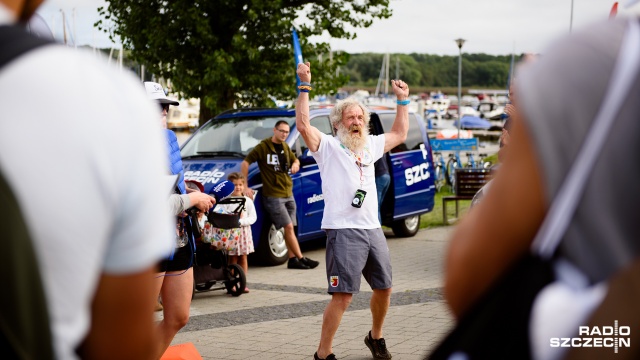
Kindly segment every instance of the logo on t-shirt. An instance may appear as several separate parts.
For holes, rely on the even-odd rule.
[[[339,284],[339,277],[337,276],[330,276],[330,286],[333,287],[337,287]]]
[[[273,166],[274,171],[279,172],[285,172],[285,173],[289,171],[289,167],[284,157],[284,153],[279,156],[278,154],[267,154],[267,156],[266,160],[267,164]],[[283,164],[282,166],[280,165]]]
[[[279,158],[277,154],[267,154],[267,159],[266,161],[268,165],[272,165],[274,169],[274,171],[279,172],[281,171],[280,163]]]
[[[277,154],[267,154],[267,164],[272,165],[279,165],[279,161],[278,156]]]

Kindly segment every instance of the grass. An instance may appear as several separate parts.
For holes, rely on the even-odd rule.
[[[484,158],[485,163],[487,161],[491,163],[493,165],[495,165],[499,163],[498,157],[498,153],[494,153],[496,154],[493,154]]]
[[[444,186],[441,191],[436,193],[434,201],[434,209],[429,213],[421,215],[420,228],[430,228],[444,226],[442,225],[448,226],[449,224],[443,224],[442,203],[442,197],[452,195],[448,186]],[[470,205],[471,200],[459,200],[459,218],[463,217]],[[449,220],[455,219],[455,203],[450,201],[447,205],[447,215]]]

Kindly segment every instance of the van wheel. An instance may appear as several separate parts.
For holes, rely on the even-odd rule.
[[[284,238],[284,229],[277,230],[274,225],[269,222],[266,222],[261,232],[260,239],[257,251],[260,262],[265,265],[270,266],[279,265],[288,260],[288,252]]]
[[[402,237],[412,237],[418,232],[420,223],[420,215],[416,215],[399,220],[393,222],[392,229],[395,236]]]

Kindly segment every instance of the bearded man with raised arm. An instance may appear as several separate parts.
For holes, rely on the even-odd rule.
[[[409,92],[407,84],[400,80],[392,80],[392,87],[398,101],[398,111],[390,132],[382,135],[368,135],[369,112],[363,104],[352,98],[341,101],[331,110],[330,119],[338,134],[334,137],[328,136],[309,124],[309,93],[312,89],[310,63],[298,65],[297,73],[301,81],[300,92],[296,105],[296,125],[319,167],[325,204],[322,225],[327,234],[326,264],[328,292],[333,296],[324,313],[320,343],[313,359],[336,359],[332,347],[333,339],[344,313],[351,302],[353,295],[359,293],[361,273],[373,290],[370,306],[373,322],[371,330],[363,340],[375,359],[390,359],[391,355],[387,349],[382,330],[385,317],[389,306],[392,289],[392,275],[389,251],[378,217],[378,206],[376,193],[374,164],[383,154],[406,140],[409,125],[407,108]]]

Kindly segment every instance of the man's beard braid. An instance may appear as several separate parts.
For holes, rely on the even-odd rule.
[[[340,142],[353,152],[357,152],[362,150],[366,144],[366,140],[369,134],[368,128],[355,125],[350,126],[348,129],[340,122],[337,127],[337,135]],[[358,135],[352,135],[351,131],[358,128],[359,132]]]

